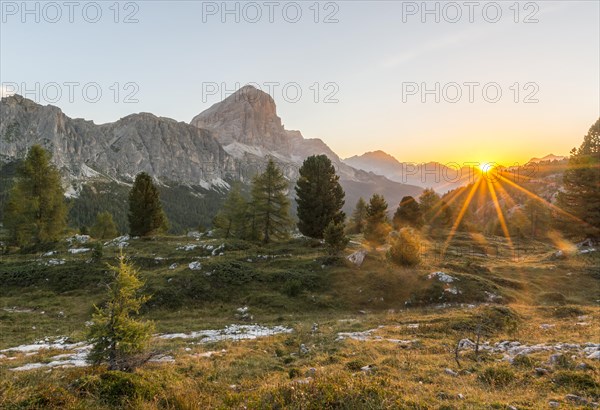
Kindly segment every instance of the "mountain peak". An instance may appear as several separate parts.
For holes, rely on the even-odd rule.
[[[559,161],[563,160],[567,158],[566,156],[558,156],[553,154],[549,154],[541,158],[533,158],[528,161],[531,163],[543,162],[548,161]]]
[[[352,157],[346,159],[343,161],[350,161],[348,162],[357,161],[379,161],[397,164],[401,163],[393,156],[381,150],[376,150],[374,151],[370,151],[365,153],[361,155],[356,155]]]
[[[246,102],[252,104],[260,103],[263,104],[270,104],[274,106],[276,105],[272,97],[267,93],[257,88],[252,85],[248,84],[240,88],[221,102],[235,103],[236,102]]]
[[[202,129],[206,129],[212,132],[217,140],[223,144],[241,143],[247,145],[258,146],[274,150],[279,150],[289,145],[289,136],[282,124],[281,120],[277,115],[275,102],[270,95],[250,85],[246,85],[220,102],[213,105],[193,118],[190,124]]]

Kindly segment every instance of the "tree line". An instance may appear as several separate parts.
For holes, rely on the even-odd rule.
[[[347,234],[363,234],[366,241],[374,246],[383,244],[392,231],[397,232],[393,236],[399,240],[410,236],[407,230],[449,228],[456,220],[456,208],[451,205],[451,196],[468,193],[469,187],[457,188],[461,192],[450,193],[442,197],[431,189],[427,189],[417,198],[407,196],[402,199],[390,221],[388,217],[388,205],[382,195],[374,194],[367,202],[361,197],[349,219],[342,210],[345,196],[332,162],[324,154],[307,157],[300,168],[298,180],[294,188],[297,205],[297,228],[302,235],[323,241],[332,255],[338,253],[348,244]],[[50,153],[38,145],[33,145],[17,171],[15,181],[4,202],[3,227],[8,230],[10,243],[22,248],[58,241],[66,231],[68,210],[59,172],[52,163]],[[233,183],[229,193],[213,221],[213,227],[221,236],[268,243],[289,238],[295,222],[290,213],[290,184],[274,161],[269,159],[265,171],[252,178],[249,192],[245,192],[241,183]],[[585,236],[595,240],[600,238],[600,118],[590,129],[579,149],[572,149],[568,167],[563,176],[564,189],[559,193],[557,203],[561,210],[556,218],[562,222],[562,230],[574,236]],[[139,173],[129,193],[127,221],[130,235],[149,236],[165,233],[170,225],[161,204],[159,190],[149,174]],[[518,233],[529,232],[534,237],[548,225],[548,220],[557,213],[539,198],[529,198],[508,217],[508,224],[511,230]],[[112,213],[101,210],[89,232],[94,238],[103,239],[114,237],[118,232]],[[491,233],[500,229],[484,210],[484,220],[490,221],[484,229]],[[466,208],[463,225],[469,224],[471,210]]]

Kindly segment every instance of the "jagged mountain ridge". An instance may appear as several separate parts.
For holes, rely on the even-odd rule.
[[[175,184],[221,190],[228,188],[228,182],[239,180],[246,182],[263,167],[268,156],[273,157],[284,170],[288,178],[293,182],[297,176],[300,165],[307,156],[324,153],[331,158],[338,170],[342,186],[350,188],[346,200],[346,211],[351,210],[359,196],[368,197],[376,192],[384,194],[392,206],[405,195],[419,195],[421,188],[392,182],[384,177],[353,168],[346,164],[320,139],[304,139],[299,131],[286,131],[277,115],[273,99],[263,92],[246,87],[197,116],[188,124],[146,113],[132,114],[112,123],[98,125],[91,121],[69,118],[58,107],[41,105],[17,95],[3,98],[0,102],[0,162],[7,163],[23,158],[31,145],[40,144],[52,153],[54,161],[70,186],[85,184],[96,179],[129,183],[138,172],[147,172],[162,184]],[[249,103],[248,95],[260,102],[257,106]]]
[[[300,131],[286,130],[277,114],[275,102],[270,95],[248,85],[194,117],[190,124],[210,131],[228,153],[236,158],[252,162],[256,161],[264,162],[264,156],[271,156],[288,165],[289,175],[293,180],[297,175],[297,170],[305,158],[311,155],[320,154],[327,155],[334,164],[342,181],[383,184],[389,183],[381,174],[373,174],[351,166],[346,163],[319,138],[307,139],[303,137]]]
[[[236,176],[237,165],[210,133],[184,123],[147,113],[133,114],[112,123],[97,125],[90,121],[69,118],[59,108],[52,106],[42,106],[20,96],[12,96],[0,100],[0,146],[2,154],[1,161],[7,162],[24,157],[31,144],[40,144],[52,153],[53,160],[67,181],[71,182],[93,178],[105,178],[129,182],[140,172],[147,172],[163,183],[184,183],[208,187],[212,185],[224,185],[224,180]]]

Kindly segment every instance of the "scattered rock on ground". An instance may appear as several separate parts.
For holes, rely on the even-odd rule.
[[[452,276],[447,274],[444,272],[439,271],[437,272],[433,272],[428,275],[428,279],[431,279],[436,278],[441,282],[448,283],[452,283],[458,279]]]
[[[366,250],[360,250],[353,253],[347,257],[348,260],[355,265],[355,266],[360,267],[364,261],[364,260],[368,253]]]
[[[375,365],[367,365],[362,367],[361,366],[361,371],[365,373],[366,374],[371,374],[375,371],[376,367]]]
[[[72,237],[68,238],[67,241],[70,245],[71,244],[75,242],[82,244],[84,244],[88,242],[91,238],[89,235],[81,235],[77,234]]]
[[[449,368],[447,368],[443,371],[447,374],[453,376],[458,376],[458,373]]]
[[[91,249],[89,248],[72,248],[67,251],[72,254],[76,254],[85,253],[91,251]]]

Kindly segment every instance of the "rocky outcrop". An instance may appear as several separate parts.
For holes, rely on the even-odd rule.
[[[320,139],[305,139],[299,131],[286,130],[277,114],[275,103],[269,95],[251,86],[247,86],[198,115],[188,124],[148,113],[133,114],[112,123],[98,125],[91,121],[69,118],[58,107],[41,105],[17,95],[0,100],[0,162],[10,162],[23,157],[33,144],[40,144],[52,153],[54,161],[68,182],[84,182],[97,178],[129,182],[140,172],[146,172],[164,184],[182,184],[210,188],[228,188],[228,181],[239,180],[246,182],[264,167],[268,157],[273,157],[293,184],[303,160],[310,155],[325,154],[332,160],[346,193],[346,211],[350,211],[360,196],[367,198],[376,193],[385,195],[392,209],[404,195],[418,195],[422,188],[397,183],[378,175],[354,168],[346,164]]]
[[[69,118],[59,108],[52,106],[42,106],[17,95],[0,100],[0,149],[4,163],[24,156],[31,145],[40,144],[52,153],[54,162],[68,179],[109,178],[125,181],[131,181],[137,173],[145,171],[164,183],[174,182],[205,186],[213,184],[223,184],[223,180],[236,177],[238,169],[236,161],[229,155],[209,132],[185,123],[147,113],[129,115],[113,123],[97,125],[90,121]]]
[[[382,176],[355,168],[343,162],[336,153],[319,138],[305,139],[299,131],[286,130],[277,114],[274,100],[267,94],[251,86],[245,86],[227,98],[194,117],[190,124],[210,131],[229,154],[246,164],[264,164],[266,157],[274,158],[289,179],[296,180],[301,163],[309,156],[323,154],[330,158],[340,178],[340,182],[346,192],[346,211],[350,211],[360,196],[367,198],[375,193],[384,194],[392,208],[406,195],[418,196],[422,190],[420,187],[394,182]]]
[[[225,146],[235,142],[250,146],[261,147],[273,150],[290,150],[290,136],[285,130],[280,119],[277,115],[275,103],[271,96],[251,86],[245,86],[230,96],[194,117],[190,123],[198,128],[210,130],[218,141]]]

